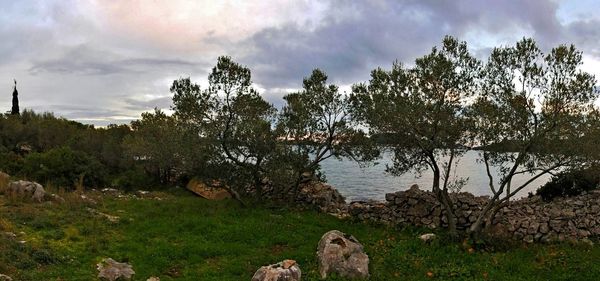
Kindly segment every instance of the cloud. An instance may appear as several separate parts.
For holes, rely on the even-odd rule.
[[[473,42],[476,47],[473,51],[483,56],[495,44],[511,44],[524,36],[532,36],[539,40],[542,46],[554,44],[561,36],[563,29],[555,16],[557,4],[551,1],[488,1],[463,0],[453,1],[331,1],[330,10],[326,12],[321,25],[314,29],[310,29],[300,24],[292,22],[282,26],[266,28],[240,44],[241,49],[249,49],[253,51],[241,59],[253,68],[257,78],[257,82],[266,87],[298,87],[303,77],[309,74],[312,68],[321,68],[330,74],[331,78],[338,83],[345,84],[367,78],[371,69],[380,66],[388,67],[395,59],[409,64],[417,57],[425,54],[447,34],[456,36],[463,40],[482,40],[476,37],[483,35],[489,38],[488,42]]]
[[[148,72],[155,71],[158,69],[185,67],[200,68],[206,68],[208,65],[204,63],[197,63],[180,59],[152,58],[124,58],[117,54],[105,51],[101,51],[86,45],[80,45],[68,49],[58,58],[39,61],[34,61],[29,70],[31,74],[36,75],[43,72],[54,73],[93,75],[103,75],[123,73]]]
[[[135,99],[129,98],[125,98],[124,100],[127,105],[126,106],[127,109],[138,111],[148,111],[154,108],[165,109],[170,108],[172,104],[172,96],[166,96],[164,97],[153,98],[146,100]]]
[[[327,72],[331,82],[345,86],[368,79],[370,71],[377,67],[389,68],[395,59],[410,65],[415,58],[425,54],[447,34],[466,40],[475,55],[484,60],[493,46],[513,44],[523,37],[533,37],[545,51],[559,43],[574,43],[584,54],[586,70],[600,75],[600,16],[594,12],[599,5],[591,0],[572,2],[555,0],[505,1],[456,0],[452,1],[408,0],[403,1],[387,0],[354,1],[348,0],[218,1],[158,0],[154,1],[34,0],[30,1],[5,1],[0,18],[0,89],[6,89],[6,95],[0,94],[0,113],[10,108],[11,78],[18,79],[23,107],[55,112],[60,115],[88,122],[123,122],[155,107],[168,108],[170,104],[169,86],[174,79],[188,76],[205,86],[207,74],[219,55],[229,55],[252,69],[254,82],[268,101],[279,107],[283,104],[282,95],[301,87],[302,79],[317,67]]]

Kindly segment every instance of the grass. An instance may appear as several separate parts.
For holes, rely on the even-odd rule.
[[[211,202],[179,192],[159,195],[165,200],[138,200],[94,197],[98,204],[86,203],[73,198],[60,205],[24,203],[0,197],[0,273],[8,274],[16,280],[96,280],[96,263],[106,257],[131,263],[136,273],[134,280],[144,280],[153,275],[165,280],[249,280],[258,267],[287,259],[296,259],[304,272],[302,280],[318,280],[317,263],[315,254],[317,242],[326,231],[337,229],[354,235],[363,244],[370,259],[371,280],[598,280],[600,276],[600,247],[568,244],[499,246],[474,251],[460,242],[451,242],[440,232],[440,238],[429,244],[422,243],[417,236],[425,231],[421,229],[400,229],[354,223],[311,211],[300,211],[264,206],[241,208],[233,201]],[[89,206],[103,213],[121,217],[118,222],[111,222],[103,217],[88,211]],[[15,239],[2,234],[8,231],[18,235]],[[334,277],[327,280],[344,280]],[[21,245],[20,240],[28,241]]]

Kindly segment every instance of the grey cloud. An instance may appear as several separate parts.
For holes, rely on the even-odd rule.
[[[135,73],[162,70],[166,67],[173,68],[184,67],[201,68],[207,65],[203,63],[196,63],[180,59],[158,58],[123,58],[119,55],[114,53],[103,51],[84,45],[80,45],[69,49],[62,54],[59,58],[33,62],[33,66],[29,67],[29,72],[35,75],[43,72],[90,75],[105,75],[125,73]]]
[[[510,37],[523,29],[530,30],[531,34],[525,35],[535,37],[543,47],[553,45],[561,37],[563,30],[555,15],[557,7],[556,3],[551,1],[477,1],[473,0],[451,1],[394,1],[390,0],[361,2],[353,1],[333,1],[328,16],[315,30],[294,24],[269,28],[257,33],[238,47],[254,51],[241,59],[253,68],[258,83],[267,87],[298,87],[303,77],[309,74],[312,69],[318,67],[329,73],[331,78],[338,83],[347,84],[356,82],[366,79],[371,69],[379,66],[388,67],[396,59],[409,64],[418,56],[425,54],[447,34],[462,38],[472,31],[480,31],[495,35],[503,35]],[[474,51],[481,54],[488,53],[489,49]]]
[[[128,98],[124,98],[125,106],[128,109],[138,111],[146,111],[151,110],[154,108],[162,108],[160,109],[169,108],[172,104],[172,96],[167,96],[165,97],[161,97],[148,100],[143,100]]]
[[[121,111],[87,106],[78,106],[70,105],[54,104],[56,105],[35,106],[31,108],[37,112],[43,112],[47,111],[47,107],[50,107],[56,110],[56,114],[62,117],[69,119],[109,119],[115,116],[129,116],[126,112]]]

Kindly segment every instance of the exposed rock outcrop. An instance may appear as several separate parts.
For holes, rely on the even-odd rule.
[[[213,184],[209,185],[197,179],[193,179],[187,184],[186,188],[196,194],[206,199],[211,200],[221,200],[231,198],[231,194],[224,188],[220,187],[218,182],[213,182]]]
[[[369,258],[365,253],[362,246],[356,238],[336,230],[332,230],[324,234],[319,242],[317,252],[319,267],[319,273],[322,279],[328,278],[326,277],[332,273],[335,273],[342,277],[354,279],[365,279],[369,277],[369,268],[368,270]]]
[[[111,258],[106,258],[96,265],[99,272],[98,276],[101,280],[105,280],[112,281],[118,280],[122,278],[129,281],[135,273],[131,265],[126,263],[121,263],[117,262]]]
[[[38,202],[43,202],[45,197],[51,195],[46,192],[41,184],[34,182],[20,180],[18,181],[10,182],[8,186],[8,191],[9,191],[20,196],[30,197],[34,201]]]
[[[285,260],[274,265],[263,266],[256,271],[251,280],[254,281],[301,281],[301,271],[296,261],[292,260]]]

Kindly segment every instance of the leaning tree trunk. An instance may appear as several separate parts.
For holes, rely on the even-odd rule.
[[[453,204],[450,198],[446,192],[440,188],[440,173],[439,169],[434,169],[433,189],[433,193],[435,194],[436,198],[440,203],[442,207],[445,211],[445,215],[447,220],[449,234],[453,237],[458,237],[457,228],[456,217],[454,213]]]

